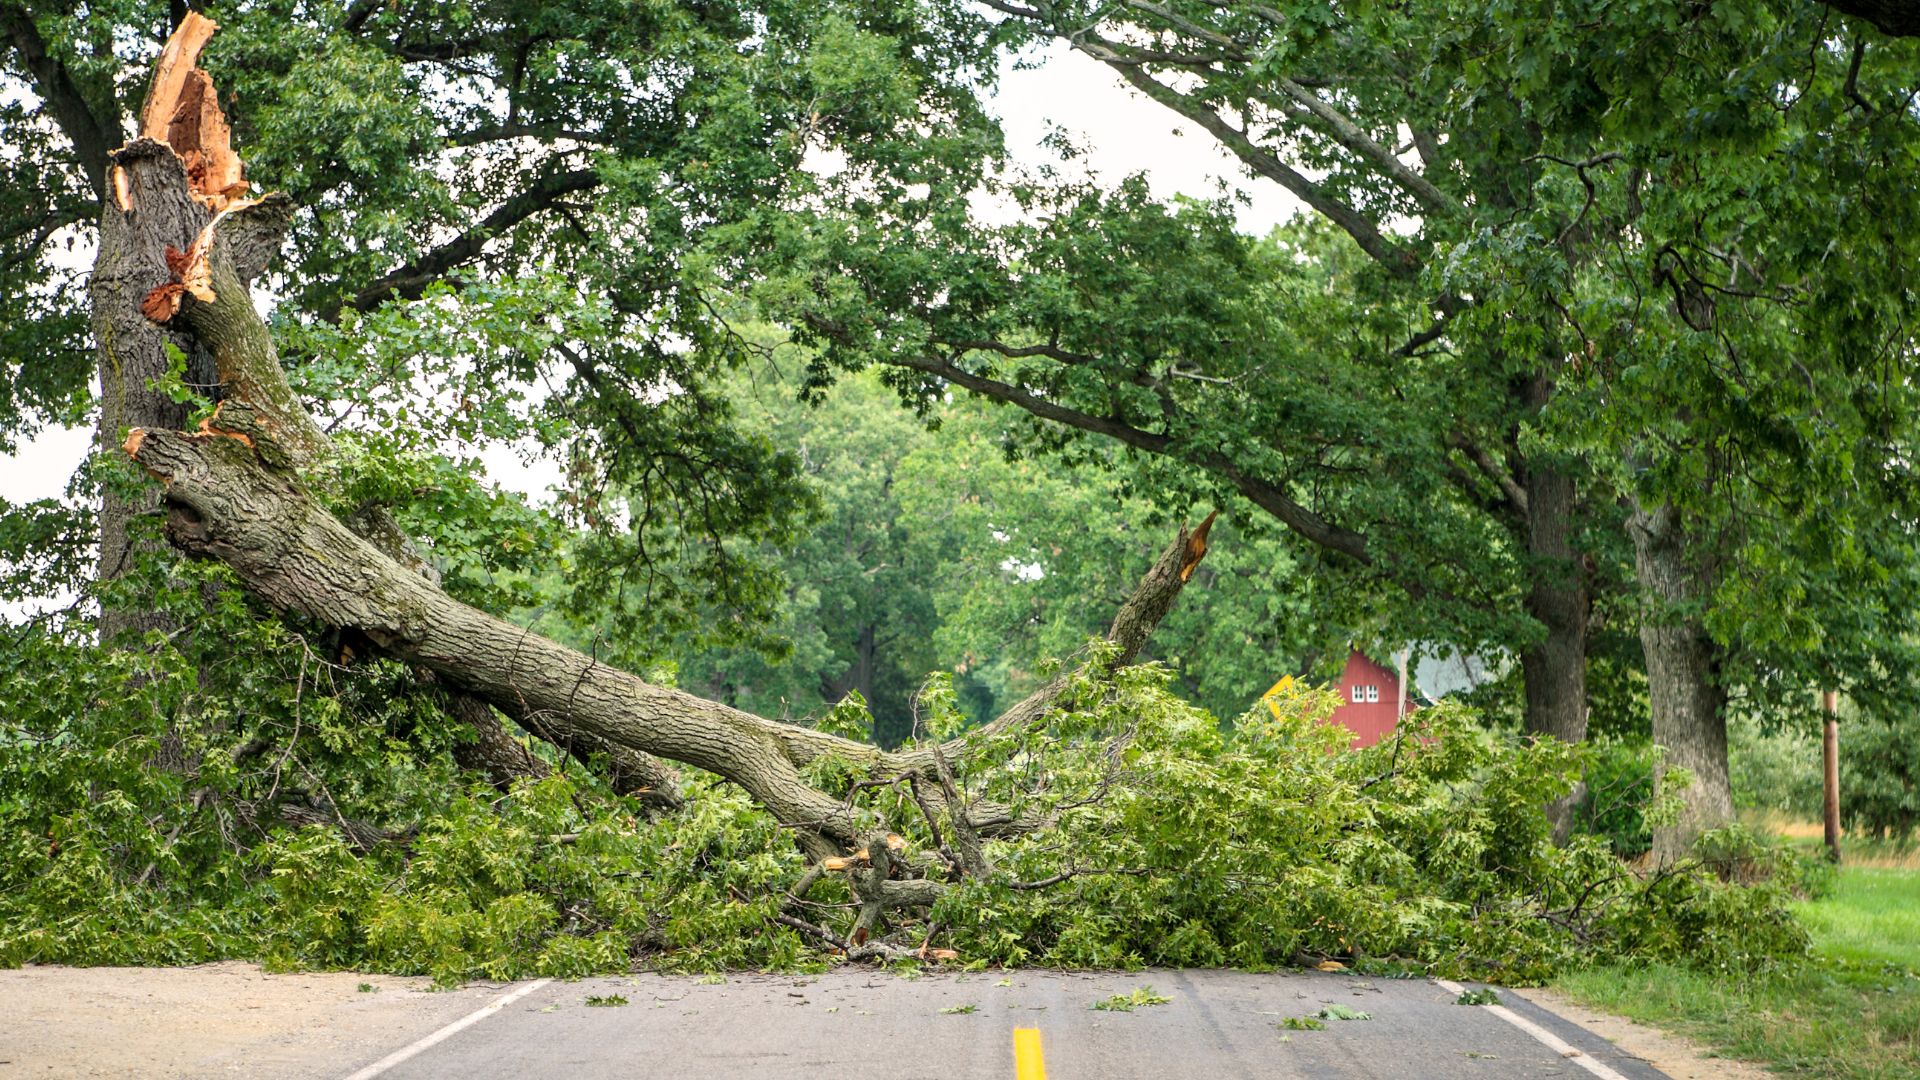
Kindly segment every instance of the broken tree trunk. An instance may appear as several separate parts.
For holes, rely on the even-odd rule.
[[[266,204],[248,204],[223,187],[218,208],[193,187],[228,176],[213,166],[195,172],[179,149],[142,138],[113,157],[117,199],[108,215],[178,214],[197,227],[175,229],[160,251],[143,253],[145,274],[118,291],[95,295],[99,319],[160,323],[214,360],[219,379],[232,391],[217,412],[192,433],[160,425],[129,431],[123,452],[162,483],[166,536],[179,550],[226,563],[250,592],[273,607],[356,635],[510,716],[530,731],[577,753],[616,755],[617,762],[646,762],[649,754],[701,768],[737,783],[785,824],[812,858],[841,862],[882,826],[870,813],[810,785],[802,769],[829,754],[875,777],[925,780],[929,813],[944,809],[981,836],[1032,827],[998,806],[949,806],[959,797],[935,798],[933,780],[953,791],[949,770],[964,772],[967,740],[894,752],[763,718],[644,680],[461,603],[442,591],[386,526],[342,523],[304,488],[300,467],[326,452],[326,442],[286,385],[270,336],[250,303],[237,266],[242,250],[230,233]],[[987,735],[1042,722],[1075,676],[1131,663],[1205,554],[1211,517],[1190,533],[1182,528],[1113,621],[1107,649],[1026,699],[988,726]],[[886,908],[930,904],[945,887],[938,880],[891,875],[905,861],[891,856],[882,839],[871,872],[854,875],[854,889],[875,918]],[[511,753],[491,738],[483,754]]]
[[[197,12],[188,12],[163,52],[141,114],[141,141],[110,156],[95,268],[89,282],[102,404],[97,430],[100,449],[112,451],[132,427],[181,427],[189,407],[167,392],[175,378],[206,396],[218,396],[220,382],[214,358],[185,329],[146,318],[141,306],[156,289],[178,283],[168,255],[190,252],[213,215],[240,206],[244,211],[223,230],[236,255],[229,266],[243,284],[258,274],[285,232],[290,206],[284,198],[246,206],[247,184],[207,75],[194,64],[216,25]],[[140,543],[133,522],[156,506],[151,492],[125,492],[109,484],[102,497],[99,576],[102,582],[116,581],[130,569]],[[174,156],[171,145],[190,176],[186,198],[147,197],[148,170],[135,147]],[[152,609],[110,601],[102,605],[101,632],[104,641],[168,625]]]
[[[241,237],[252,233],[252,218],[285,205],[244,200],[224,162],[225,126],[204,115],[212,86],[176,70],[195,61],[209,29],[196,24],[183,51],[170,47],[155,85],[178,85],[197,113],[192,126],[171,120],[169,139],[185,132],[218,134],[197,156],[145,137],[112,156],[110,217],[169,220],[171,231],[141,235],[137,274],[120,289],[95,296],[103,320],[174,334],[210,358],[229,395],[199,430],[135,427],[122,450],[162,483],[166,535],[181,551],[225,561],[251,593],[277,608],[356,634],[509,716],[543,738],[584,755],[611,753],[619,766],[643,770],[649,754],[732,779],[786,823],[815,857],[852,851],[879,822],[803,780],[803,766],[827,754],[874,773],[934,779],[943,754],[958,767],[965,744],[891,751],[760,717],[639,679],[449,597],[419,566],[386,516],[351,527],[327,511],[301,484],[300,467],[326,454],[326,441],[286,384],[275,348],[240,279]],[[1210,519],[1188,534],[1184,527],[1118,614],[1097,664],[1109,669],[1130,663],[1205,554]],[[1074,674],[1068,672],[991,723],[987,734],[1041,721]],[[982,805],[967,823],[985,835],[1021,827],[1003,809]],[[934,882],[876,882],[870,891],[900,901],[924,901]],[[489,734],[485,755],[512,753]]]
[[[168,539],[182,550],[226,562],[250,591],[279,610],[292,611],[328,626],[354,629],[390,653],[537,725],[552,740],[601,741],[691,765],[735,781],[787,824],[852,846],[870,826],[849,805],[808,785],[799,769],[827,753],[880,773],[932,772],[932,750],[889,751],[766,719],[674,689],[660,687],[455,600],[345,527],[306,492],[290,469],[272,464],[271,436],[249,419],[244,424],[215,423],[198,432],[134,432],[125,452],[164,483]],[[1189,538],[1184,529],[1142,584],[1137,600],[1116,624],[1114,640],[1142,639],[1183,585],[1179,570],[1189,559]],[[1050,699],[1044,689],[994,723],[1003,727],[1043,717]]]
[[[199,13],[190,11],[162,52],[141,118],[141,137],[109,155],[100,252],[90,287],[104,395],[99,437],[118,449],[129,430],[179,429],[188,417],[188,405],[173,401],[164,389],[173,353],[186,359],[185,383],[220,404],[204,430],[259,426],[279,463],[292,468],[311,467],[330,453],[330,441],[306,413],[286,382],[271,335],[253,307],[249,287],[274,258],[291,220],[292,201],[278,194],[252,200],[210,77],[195,65],[217,26]],[[546,776],[550,769],[509,734],[492,708],[455,688],[446,695],[449,714],[471,726],[477,738],[455,755],[463,767],[477,768],[503,789],[518,780]],[[679,805],[674,774],[659,762],[619,747],[579,740],[561,747],[584,762],[597,756],[615,790],[664,809]],[[108,492],[102,515],[103,578],[122,573],[134,547],[126,526],[135,515],[158,508],[156,492],[128,496]],[[349,518],[349,527],[416,575],[436,576],[384,506],[367,506]],[[153,613],[108,607],[103,612],[103,638],[159,625]]]

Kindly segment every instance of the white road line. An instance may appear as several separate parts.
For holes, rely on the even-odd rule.
[[[462,1030],[496,1013],[507,1006],[553,981],[551,978],[543,978],[521,987],[499,998],[411,1044],[348,1076],[343,1080],[369,1080],[452,1036]]]
[[[1503,1006],[1476,1006],[1497,1016],[1529,1035],[1539,1042],[1602,1080],[1628,1080],[1623,1075],[1574,1047],[1544,1028]],[[1435,979],[1436,984],[1450,993],[1459,994],[1466,992],[1459,984],[1447,980]]]

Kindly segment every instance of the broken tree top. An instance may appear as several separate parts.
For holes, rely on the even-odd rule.
[[[240,158],[231,149],[231,130],[218,104],[212,78],[196,64],[218,24],[196,12],[189,12],[167,43],[155,67],[155,73],[141,117],[140,135],[168,144],[184,161],[194,196],[217,212],[244,198],[249,187]]]

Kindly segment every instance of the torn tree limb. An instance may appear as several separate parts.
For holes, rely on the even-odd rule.
[[[284,232],[291,205],[282,197],[211,211],[191,195],[185,164],[167,145],[142,137],[110,155],[111,172],[126,194],[125,206],[110,205],[103,211],[102,242],[94,285],[96,334],[113,361],[138,357],[165,375],[165,343],[173,343],[190,357],[188,380],[221,396],[239,396],[254,404],[282,447],[303,462],[323,453],[326,441],[288,387],[272,337],[254,309],[228,234],[240,238],[256,276]],[[139,297],[133,311],[127,308],[128,293]]]
[[[331,445],[288,386],[272,336],[254,308],[249,287],[275,256],[289,228],[294,204],[281,193],[244,200],[241,168],[209,79],[195,65],[216,26],[191,12],[162,53],[142,116],[142,136],[107,156],[115,197],[103,210],[103,241],[93,296],[98,339],[103,343],[103,385],[111,372],[120,390],[147,394],[167,371],[167,344],[189,356],[188,380],[222,401],[204,433],[266,436],[255,449],[282,454],[277,464],[308,468],[327,457]],[[481,740],[464,753],[497,783],[545,775],[546,769],[514,743],[487,705],[451,688],[448,709],[474,727]],[[678,807],[677,778],[664,764],[625,748],[582,740],[564,748],[584,761],[597,755],[614,789],[661,808]],[[435,577],[387,508],[366,506],[347,521],[350,528],[415,573]],[[181,427],[185,409],[164,400],[103,420],[103,442],[127,427]]]
[[[304,491],[290,472],[264,463],[257,443],[222,433],[139,432],[125,447],[130,456],[164,483],[168,539],[184,551],[226,562],[252,592],[279,610],[294,611],[328,626],[354,628],[397,657],[427,667],[449,683],[469,690],[513,715],[536,717],[550,739],[601,740],[710,771],[738,783],[785,823],[852,844],[869,825],[858,810],[810,786],[799,767],[822,754],[836,753],[853,763],[900,771],[932,768],[928,749],[896,753],[765,719],[676,690],[659,687],[459,602],[346,528]],[[1142,586],[1151,593],[1176,593],[1188,542],[1184,531]],[[1143,619],[1166,610],[1157,600],[1129,606]],[[1045,712],[1037,701],[1013,720]]]
[[[327,626],[355,628],[384,649],[512,711],[539,715],[542,725],[563,739],[575,731],[702,768],[739,783],[785,822],[852,842],[860,831],[857,813],[806,783],[784,748],[778,724],[679,691],[661,688],[462,604],[355,535],[312,499],[287,472],[264,465],[252,446],[221,435],[155,431],[129,441],[128,454],[166,484],[167,538],[186,552],[222,560],[237,572],[250,591],[278,609],[298,612]]]
[[[248,188],[243,164],[231,146],[231,130],[219,106],[211,77],[196,64],[218,26],[197,11],[188,11],[160,55],[141,114],[141,137],[166,144],[179,156],[190,177],[193,195],[216,212],[245,197]]]
[[[265,259],[243,254],[238,225],[258,223],[271,243],[267,204],[213,203],[194,188],[203,178],[174,148],[148,137],[125,148],[112,162],[119,197],[104,217],[124,246],[124,274],[93,294],[97,323],[132,328],[159,355],[162,338],[206,360],[228,392],[216,414],[196,432],[164,424],[132,426],[123,453],[161,482],[167,540],[183,552],[224,562],[251,594],[274,608],[343,631],[434,677],[479,732],[483,766],[504,775],[519,768],[494,710],[576,756],[609,761],[644,794],[666,777],[659,799],[677,798],[656,757],[703,769],[738,785],[789,829],[810,859],[823,866],[866,843],[872,857],[854,874],[865,936],[891,908],[928,906],[945,893],[951,865],[896,849],[879,813],[813,786],[806,767],[828,756],[872,777],[924,780],[915,788],[931,821],[944,808],[973,873],[991,872],[977,840],[1044,826],[965,796],[971,738],[895,752],[767,719],[644,680],[465,604],[444,592],[383,506],[368,507],[343,522],[304,488],[301,470],[327,454],[328,444],[286,384],[273,342],[246,293],[247,270]],[[1180,530],[1117,614],[1104,647],[987,726],[987,737],[1045,722],[1076,678],[1105,675],[1134,660],[1205,554],[1210,518],[1194,531]],[[849,956],[893,947],[856,940]],[[180,101],[198,92],[196,78],[181,78]],[[174,58],[191,66],[197,45]],[[156,97],[174,83],[156,77]],[[205,132],[209,126],[175,128],[167,132]]]

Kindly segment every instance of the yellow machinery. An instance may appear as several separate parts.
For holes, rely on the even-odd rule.
[[[1259,698],[1269,709],[1276,721],[1281,719],[1281,713],[1277,700],[1278,696],[1292,689],[1295,682],[1294,675],[1285,675]]]

